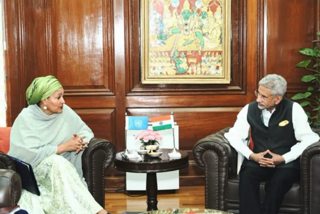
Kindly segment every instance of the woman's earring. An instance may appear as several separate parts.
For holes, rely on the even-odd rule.
[[[47,106],[45,104],[43,108],[45,110],[47,110]]]

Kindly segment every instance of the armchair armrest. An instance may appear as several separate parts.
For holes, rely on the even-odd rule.
[[[301,156],[300,160],[300,164],[301,182],[300,180],[302,207],[303,213],[307,213],[314,214],[318,213],[320,209],[320,196],[319,192],[320,188],[320,149],[320,142],[318,142],[305,149]]]
[[[0,152],[0,169],[10,169],[15,171],[16,170],[14,162],[7,154]]]
[[[20,175],[14,171],[16,170],[14,161],[10,158],[7,154],[0,152],[0,180],[1,185],[0,200],[0,208],[2,208],[12,206],[16,206],[20,198],[22,189],[22,185]]]
[[[225,192],[226,187],[229,174],[236,175],[237,155],[235,151],[230,145],[224,135],[228,131],[230,127],[228,127],[206,137],[198,141],[195,145],[193,149],[193,153],[195,161],[199,166],[205,170],[205,192],[206,196],[205,207],[207,208],[224,210],[225,206],[224,202]]]
[[[82,158],[82,165],[83,169],[84,177],[87,182],[88,188],[90,192],[98,203],[103,207],[105,203],[104,182],[105,172],[110,165],[112,164],[115,157],[115,153],[116,153],[114,145],[110,142],[104,139],[93,138],[88,145],[88,148],[84,152]]]
[[[22,188],[22,183],[21,178],[19,174],[13,170],[9,169],[0,169],[0,182],[1,186],[0,191],[0,208],[7,208],[5,209],[10,211],[10,207],[12,207],[16,206],[21,196]],[[1,209],[0,209],[0,213],[5,213],[3,209],[1,212]]]

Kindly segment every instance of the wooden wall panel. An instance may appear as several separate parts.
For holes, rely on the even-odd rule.
[[[22,16],[20,19],[22,25],[20,29],[23,36],[21,42],[22,40],[23,60],[23,74],[26,78],[27,81],[24,81],[24,85],[33,80],[33,75],[45,75],[47,70],[52,68],[49,65],[49,59],[47,50],[48,44],[47,35],[47,28],[50,27],[48,20],[46,15],[48,11],[48,9],[43,1],[22,1],[20,5],[20,11],[19,11]]]
[[[144,108],[132,109],[131,108],[127,109],[129,115],[144,115],[150,117],[155,117],[163,115],[169,114],[173,112],[175,121],[179,126],[179,144],[180,149],[185,150],[191,151],[195,143],[200,139],[206,136],[224,128],[228,126],[232,126],[240,109],[241,108],[211,108],[173,108],[151,109]]]
[[[51,30],[50,28],[52,47],[52,57],[56,65],[53,72],[65,87],[67,93],[69,92],[81,94],[85,92],[108,94],[112,95],[114,92],[114,76],[112,54],[112,41],[110,39],[113,35],[109,28],[114,26],[110,24],[113,7],[112,1],[93,0],[87,1],[76,1],[78,0],[66,1],[60,0],[51,2]]]
[[[312,40],[316,38],[316,34],[319,30],[319,11],[320,7],[319,0],[311,0],[297,1],[299,0],[281,1],[265,0],[264,3],[264,36],[265,34],[264,41],[264,74],[273,73],[281,74],[288,82],[288,90],[291,91],[301,90],[302,85],[300,80],[302,76],[308,74],[302,69],[294,67],[298,62],[302,61],[306,58],[303,55],[299,54],[298,50],[303,47],[313,47]]]
[[[88,87],[105,85],[105,81],[107,78],[103,69],[103,24],[102,9],[103,9],[101,0],[81,1],[74,0],[68,1],[56,1],[52,8],[53,12],[52,27],[52,35],[53,49],[56,60],[56,75],[58,79],[60,79],[65,88],[80,87]]]
[[[92,130],[93,131],[96,138],[100,138],[107,139],[111,142],[115,142],[115,113],[114,109],[75,109],[76,112],[82,119]]]
[[[8,110],[7,124],[11,125],[22,108],[26,106],[25,95],[25,91],[35,77],[48,75],[51,74],[56,76],[64,86],[66,97],[71,96],[81,99],[85,96],[93,96],[96,100],[97,107],[101,107],[107,105],[114,105],[115,74],[114,70],[113,19],[113,0],[107,0],[84,1],[72,0],[67,1],[59,0],[29,0],[25,1],[13,0],[5,0],[5,13],[7,48],[6,54],[7,90],[9,93],[8,105],[12,107]],[[106,96],[111,98],[107,100],[112,104],[105,104]]]
[[[118,152],[125,148],[125,112],[134,115],[158,116],[173,112],[180,128],[180,147],[190,153],[190,167],[181,170],[181,185],[203,184],[203,172],[195,164],[191,153],[194,144],[200,139],[224,127],[233,125],[239,110],[246,104],[255,100],[253,92],[257,87],[259,79],[269,73],[277,73],[287,78],[289,85],[289,96],[301,90],[304,86],[300,81],[303,71],[295,68],[295,64],[305,58],[298,53],[299,47],[312,47],[311,41],[319,29],[319,0],[288,0],[284,1],[266,0],[249,1],[245,0],[232,0],[232,14],[231,27],[232,31],[231,84],[142,84],[140,80],[140,41],[139,37],[140,21],[139,12],[140,0],[4,0],[5,6],[6,37],[7,51],[5,51],[8,101],[7,124],[10,126],[22,108],[26,106],[25,91],[27,87],[35,77],[53,74],[57,76],[64,86],[66,103],[77,112],[92,129],[97,137],[106,138],[114,143]],[[123,185],[124,174],[112,168],[107,172],[106,183],[116,186]]]

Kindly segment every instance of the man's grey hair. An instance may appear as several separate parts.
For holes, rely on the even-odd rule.
[[[272,95],[277,96],[284,96],[286,92],[287,88],[287,83],[285,79],[281,76],[276,74],[270,74],[266,76],[259,81],[259,85],[271,90]]]

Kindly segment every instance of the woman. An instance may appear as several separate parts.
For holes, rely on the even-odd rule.
[[[85,182],[83,178],[81,157],[84,150],[93,136],[92,131],[71,108],[66,105],[63,97],[64,91],[59,81],[53,76],[37,77],[28,88],[26,92],[26,98],[29,106],[23,109],[16,119],[11,130],[10,143],[10,150],[8,154],[31,164],[33,168],[39,187],[41,193],[40,197],[25,190],[23,190],[19,204],[21,208],[25,209],[30,213],[40,214],[45,213],[84,213],[82,214],[96,213],[100,214],[107,213],[94,199],[88,190]]]

